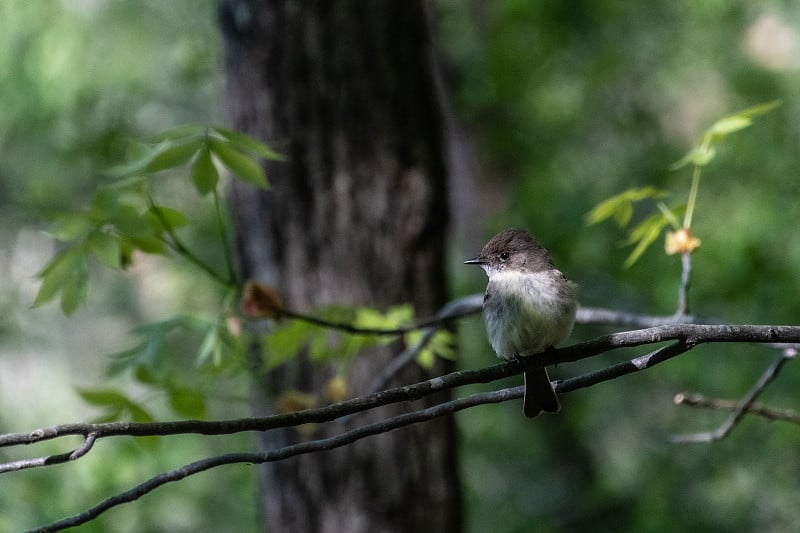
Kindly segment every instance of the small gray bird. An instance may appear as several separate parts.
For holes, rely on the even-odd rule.
[[[533,236],[524,229],[512,228],[495,235],[483,248],[478,256],[464,263],[480,265],[489,277],[483,305],[483,312],[489,340],[498,357],[508,360],[519,357],[527,357],[542,353],[568,337],[573,327],[576,311],[575,285],[553,266],[549,253]],[[525,372],[524,414],[528,417],[535,417],[542,411],[557,413],[560,405],[545,368],[535,368]]]

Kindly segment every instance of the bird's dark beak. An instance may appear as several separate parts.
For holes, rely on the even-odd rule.
[[[476,257],[471,259],[464,261],[464,264],[472,264],[481,265],[486,264],[486,260],[480,257]]]

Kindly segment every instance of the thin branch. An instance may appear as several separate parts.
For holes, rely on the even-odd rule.
[[[681,317],[674,315],[648,315],[605,308],[582,307],[582,306],[578,308],[576,316],[576,324],[587,325],[611,325],[623,327],[633,327],[646,328],[659,326],[667,324],[684,323],[697,323],[701,321],[697,317],[685,315]]]
[[[150,209],[156,216],[170,238],[168,239],[161,237],[161,241],[167,245],[190,262],[208,274],[213,279],[217,281],[224,286],[229,287],[233,286],[232,281],[227,280],[197,256],[180,240],[171,224],[161,211],[152,198],[148,194],[148,201]]]
[[[741,402],[739,401],[716,398],[708,398],[701,394],[693,393],[677,393],[673,402],[677,405],[683,405],[697,408],[717,410],[733,412],[739,408]],[[800,413],[792,409],[776,409],[754,401],[747,410],[747,414],[752,414],[760,416],[770,420],[787,422],[800,425]]]
[[[73,451],[61,454],[20,460],[6,463],[0,464],[0,474],[14,471],[63,463],[76,460],[82,457],[91,450],[98,436],[95,432],[90,432],[84,439],[83,443]]]
[[[582,388],[589,387],[601,382],[613,379],[629,374],[645,370],[670,359],[691,349],[694,345],[681,341],[677,341],[642,356],[626,361],[583,375],[555,382],[555,391],[560,392],[568,392]]]
[[[755,400],[778,375],[785,364],[796,356],[796,350],[786,350],[762,375],[742,399],[735,410],[731,414],[717,429],[711,431],[671,436],[670,441],[674,443],[684,443],[711,442],[723,439],[729,435],[732,430],[741,420],[750,408]]]
[[[454,320],[479,313],[481,309],[483,295],[471,295],[449,303],[454,305],[454,311],[442,317],[438,314],[434,317],[406,326],[394,328],[366,328],[358,327],[348,323],[337,322],[287,309],[280,309],[279,315],[299,320],[325,328],[340,330],[353,334],[394,336],[434,327],[441,327]]]

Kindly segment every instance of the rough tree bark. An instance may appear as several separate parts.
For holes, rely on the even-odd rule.
[[[445,302],[444,245],[447,205],[441,117],[431,72],[431,45],[424,1],[328,0],[315,1],[219,0],[219,15],[225,43],[226,111],[232,127],[269,142],[288,157],[286,162],[267,165],[272,191],[263,193],[235,183],[231,193],[242,276],[276,286],[291,308],[308,311],[327,304],[382,307],[412,301],[419,316],[429,316]],[[265,466],[259,478],[265,530],[301,532],[387,532],[426,531],[453,532],[461,530],[461,506],[453,419],[392,432],[338,450]],[[257,374],[256,415],[271,411],[276,394],[291,388],[318,393],[333,371],[301,360],[267,374]],[[400,348],[397,343],[358,357],[348,374],[351,395],[360,394]],[[391,406],[351,419],[334,428],[318,428],[315,438],[395,414],[405,407]],[[264,435],[262,445],[271,448],[309,437],[289,431]],[[425,373],[415,366],[396,378],[396,383],[422,380]]]

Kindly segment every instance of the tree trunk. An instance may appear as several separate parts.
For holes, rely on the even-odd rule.
[[[220,20],[225,42],[226,110],[232,127],[270,143],[288,158],[266,166],[273,190],[261,193],[239,183],[233,184],[232,201],[242,277],[276,286],[289,307],[307,312],[324,305],[352,305],[382,308],[411,301],[419,317],[432,315],[445,301],[444,250],[447,205],[441,117],[432,78],[430,36],[423,0],[329,0],[311,1],[219,0]],[[264,530],[300,532],[395,532],[420,531],[454,532],[461,530],[461,506],[453,418],[368,438],[346,447],[265,466],[259,475]],[[333,374],[333,368],[300,358],[269,373],[256,372],[255,414],[270,412],[277,394],[292,389],[318,394]],[[269,449],[306,439],[323,437],[403,412],[412,406],[397,404],[317,428],[312,436],[293,430],[265,433],[261,444]],[[402,346],[397,342],[360,355],[347,372],[350,395],[361,395]],[[414,364],[396,377],[392,385],[417,381],[428,376]],[[441,396],[417,403],[414,408],[447,399]]]

